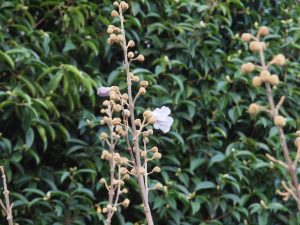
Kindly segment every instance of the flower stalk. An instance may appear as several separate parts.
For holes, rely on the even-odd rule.
[[[279,84],[279,79],[277,75],[271,75],[271,65],[283,66],[285,63],[285,57],[281,54],[275,55],[271,61],[267,65],[264,52],[267,47],[266,43],[262,42],[260,37],[268,36],[269,32],[268,27],[260,27],[256,36],[245,32],[242,36],[242,40],[247,43],[250,42],[249,45],[250,51],[259,53],[260,65],[255,65],[251,63],[246,63],[242,65],[241,69],[243,73],[250,73],[255,70],[260,70],[260,75],[253,78],[252,81],[253,86],[260,87],[263,83],[264,85],[268,102],[268,107],[267,109],[254,103],[249,106],[249,114],[255,115],[261,111],[265,111],[269,113],[274,122],[274,123],[278,130],[283,154],[285,161],[279,160],[268,154],[265,156],[271,161],[281,166],[286,169],[291,178],[291,182],[286,183],[283,180],[282,185],[286,192],[283,192],[278,190],[277,193],[282,196],[285,201],[289,199],[291,195],[296,202],[298,210],[300,211],[300,194],[299,183],[297,175],[297,167],[300,157],[300,131],[296,132],[298,137],[295,142],[297,149],[297,154],[294,160],[291,159],[290,152],[287,143],[285,134],[283,129],[286,124],[286,119],[278,113],[283,104],[286,96],[281,97],[277,104],[275,104],[272,87]]]
[[[109,150],[103,150],[101,158],[110,162],[110,175],[108,183],[103,177],[100,181],[106,187],[109,197],[107,206],[102,211],[107,214],[106,219],[106,225],[111,225],[114,213],[118,211],[119,206],[127,207],[130,201],[126,198],[123,202],[119,202],[121,195],[127,193],[127,189],[120,190],[130,176],[135,176],[139,186],[146,220],[148,225],[154,225],[148,197],[150,190],[161,189],[162,185],[159,183],[152,186],[148,176],[154,172],[159,173],[161,169],[157,166],[149,171],[150,161],[161,159],[161,154],[155,146],[150,149],[147,145],[149,142],[149,136],[153,135],[153,130],[148,127],[153,125],[155,129],[160,129],[165,133],[169,131],[173,122],[173,118],[169,116],[171,112],[169,108],[164,106],[160,109],[156,109],[153,111],[147,110],[143,112],[143,118],[139,119],[135,108],[138,98],[145,94],[149,84],[147,80],[142,80],[134,74],[131,68],[131,64],[136,61],[142,62],[146,59],[141,54],[136,56],[134,52],[129,49],[135,47],[135,43],[132,39],[127,42],[124,25],[125,21],[123,13],[130,7],[125,1],[112,3],[118,10],[111,11],[111,16],[119,18],[120,26],[109,25],[107,31],[109,35],[108,41],[108,45],[119,44],[123,51],[123,66],[125,71],[127,86],[127,91],[123,94],[118,86],[106,87],[100,87],[96,93],[101,97],[110,97],[102,103],[104,107],[101,112],[105,114],[100,124],[107,124],[109,128],[109,134],[102,132],[100,136],[102,142],[109,147]],[[126,155],[120,151],[118,145],[121,138],[125,139],[128,151]],[[138,92],[134,90],[135,83],[138,83],[139,87]]]

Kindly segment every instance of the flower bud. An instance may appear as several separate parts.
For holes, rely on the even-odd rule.
[[[123,37],[120,33],[118,36],[117,34],[117,41],[122,42],[123,42]]]
[[[123,98],[121,99],[128,100],[128,94],[124,93],[124,95],[123,93],[121,97]]]
[[[120,89],[118,86],[111,86],[111,91],[113,91],[117,93],[121,90]]]
[[[161,172],[161,168],[157,166],[155,166],[152,171],[156,173],[157,173]]]
[[[154,116],[151,116],[148,121],[150,124],[155,124],[157,120],[156,119]]]
[[[128,207],[130,202],[130,200],[129,199],[125,199],[121,204],[125,207]]]
[[[115,212],[117,212],[117,208],[114,206],[113,208],[112,206],[112,211]]]
[[[147,156],[147,151],[141,151],[141,157],[146,158]]]
[[[134,58],[134,53],[133,52],[129,52],[128,55],[129,60],[130,59]]]
[[[162,156],[162,154],[158,152],[155,152],[153,156],[154,159],[160,159]]]
[[[261,70],[260,77],[263,83],[264,82],[269,83],[270,81],[271,74],[270,73],[268,70],[263,70],[262,72]]]
[[[144,95],[146,93],[146,89],[144,87],[140,87],[139,92],[139,94]]]
[[[108,209],[104,207],[102,211],[103,213],[107,213],[108,211]]]
[[[116,104],[115,106],[114,104],[114,108],[113,106],[114,111],[119,112],[123,109],[122,108],[120,104]]]
[[[294,143],[297,148],[300,148],[300,137],[298,137],[296,138]]]
[[[108,34],[113,34],[114,30],[115,27],[113,25],[109,25],[107,31]]]
[[[140,80],[138,76],[133,76],[132,79],[134,82],[139,82],[139,80]]]
[[[300,136],[300,131],[298,130],[297,132],[296,130],[296,134],[299,138]]]
[[[109,45],[113,45],[114,44],[114,40],[110,38],[107,39],[107,44]]]
[[[141,120],[139,119],[137,119],[134,121],[136,126],[141,126]]]
[[[244,64],[241,66],[241,70],[243,74],[244,72],[246,74],[251,72],[255,70],[255,65],[252,63],[249,62]]]
[[[125,180],[128,180],[130,178],[129,174],[124,174],[126,175],[122,178]]]
[[[107,140],[108,136],[108,134],[104,132],[102,132],[101,131],[100,136],[101,141],[103,141]]]
[[[273,85],[278,85],[280,81],[279,82],[279,77],[276,75],[271,75],[270,79],[270,83]]]
[[[138,55],[137,60],[141,62],[143,62],[145,59],[143,55]]]
[[[123,167],[121,167],[120,170],[121,175],[124,175],[128,173],[128,172],[127,168]]]
[[[128,191],[125,187],[122,191],[123,194],[127,194],[128,192]]]
[[[146,110],[143,114],[144,119],[145,118],[148,118],[152,116],[152,112],[150,110]]]
[[[259,28],[258,33],[258,34],[262,36],[266,36],[269,35],[269,31],[268,27],[264,26],[263,26]]]
[[[249,106],[248,110],[249,114],[254,116],[258,114],[260,112],[261,108],[258,104],[254,103],[253,103]]]
[[[249,33],[243,33],[241,37],[242,41],[247,43],[251,41],[252,37],[253,36]]]
[[[119,125],[121,123],[121,119],[119,118],[115,118],[112,120],[112,124],[115,125]]]
[[[260,87],[262,83],[262,81],[260,77],[258,76],[254,76],[256,77],[253,77],[252,81],[252,85],[255,87]]]
[[[158,190],[163,188],[163,185],[160,183],[156,183],[154,187],[154,188]]]
[[[263,42],[255,41],[251,41],[249,45],[249,47],[250,51],[255,52],[257,52],[261,50],[259,49],[265,50],[266,48],[266,44]]]
[[[119,16],[118,12],[115,10],[114,9],[111,13],[112,18],[113,17],[115,17]]]
[[[274,122],[276,126],[280,127],[284,127],[286,124],[286,119],[282,116],[279,115],[275,117]]]
[[[106,182],[107,181],[103,178],[101,178],[100,181],[101,184],[105,184]]]
[[[126,10],[130,7],[129,6],[126,2],[122,1],[121,1],[120,5],[123,11],[124,10],[125,11]]]
[[[129,117],[130,115],[130,111],[127,109],[124,110],[124,115],[125,117]]]
[[[286,60],[284,55],[283,54],[279,54],[275,56],[274,57],[272,61],[272,62],[277,65],[282,66],[284,65]]]
[[[110,204],[108,204],[106,208],[109,210],[111,210],[112,209],[112,205]]]
[[[151,150],[153,153],[158,152],[158,148],[155,146],[156,147],[152,147]]]
[[[147,88],[149,84],[148,81],[143,80],[143,81],[140,82],[140,87],[142,87]]]
[[[113,6],[118,7],[119,5],[119,4],[116,0],[113,4]]]
[[[128,47],[135,47],[135,42],[132,40],[131,39],[128,43]]]

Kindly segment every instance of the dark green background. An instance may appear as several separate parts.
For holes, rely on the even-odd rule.
[[[158,145],[163,155],[160,165],[163,171],[159,174],[152,176],[153,182],[159,181],[168,187],[166,192],[157,191],[150,194],[150,200],[156,224],[165,225],[205,225],[212,224],[235,225],[295,225],[300,224],[300,216],[293,201],[284,202],[275,193],[287,173],[276,165],[272,166],[265,156],[267,152],[282,159],[276,128],[265,114],[253,119],[247,113],[248,105],[254,101],[266,104],[264,89],[254,89],[251,85],[251,76],[241,74],[239,69],[244,60],[258,61],[257,57],[250,54],[246,45],[240,41],[239,35],[245,32],[254,32],[259,25],[269,26],[271,34],[266,39],[269,43],[267,57],[279,53],[285,54],[289,61],[285,67],[275,70],[283,82],[275,89],[275,98],[285,94],[287,98],[281,113],[288,117],[287,133],[291,150],[295,131],[300,127],[299,110],[300,101],[299,74],[300,5],[297,1],[229,0],[225,1],[165,0],[129,1],[131,7],[126,16],[127,37],[135,40],[139,51],[146,56],[146,61],[135,68],[135,73],[150,82],[151,86],[146,96],[138,101],[139,112],[148,107],[153,109],[165,105],[171,108],[175,121],[171,132],[165,135],[157,131],[151,142]],[[100,177],[108,177],[108,163],[99,159],[103,148],[98,136],[104,128],[99,125],[101,117],[99,112],[102,99],[96,96],[96,89],[100,86],[118,85],[126,89],[120,48],[107,46],[106,28],[112,21],[110,15],[112,1],[100,1],[12,0],[8,1],[0,0],[0,160],[6,169],[14,207],[15,222],[21,225],[40,225],[103,224],[103,214],[97,214],[95,205],[104,206],[108,194],[99,182]],[[114,217],[113,225],[143,223],[143,215],[136,182],[132,179],[128,184],[132,205]],[[4,214],[1,218],[1,224],[6,224]],[[268,208],[262,208],[261,201],[265,202]]]

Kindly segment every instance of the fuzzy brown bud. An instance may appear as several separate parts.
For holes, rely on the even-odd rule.
[[[286,60],[284,55],[283,54],[279,54],[275,56],[274,57],[272,61],[272,62],[277,65],[282,66],[284,65]]]
[[[125,117],[129,117],[130,115],[130,111],[127,109],[124,110],[124,115]]]
[[[262,81],[260,77],[258,76],[254,76],[256,77],[253,77],[252,81],[252,85],[255,87],[260,87],[262,83]]]
[[[156,147],[152,147],[151,150],[153,153],[158,152],[158,148],[155,146]]]
[[[163,185],[160,183],[156,183],[154,187],[154,188],[159,190],[163,188]]]
[[[255,65],[252,63],[249,62],[244,64],[241,66],[241,70],[243,74],[244,72],[246,74],[251,72],[255,70]]]
[[[108,34],[113,34],[115,27],[116,26],[110,25],[109,24],[107,31]]]
[[[144,87],[140,87],[139,92],[139,94],[144,95],[146,93],[146,89]]]
[[[263,70],[262,72],[261,70],[260,77],[263,83],[264,82],[269,83],[270,81],[271,74],[270,73],[268,70]]]
[[[250,115],[254,115],[254,116],[258,114],[260,112],[261,108],[258,104],[254,103],[253,103],[249,106],[248,111]]]
[[[300,137],[297,137],[294,142],[295,146],[298,148],[300,148]]]
[[[280,127],[284,127],[286,124],[286,119],[282,116],[279,115],[275,117],[274,122],[276,126]]]
[[[150,124],[155,124],[157,120],[156,119],[154,116],[151,116],[148,121]]]
[[[149,84],[148,81],[143,80],[143,81],[140,82],[140,86],[146,88],[147,88]]]
[[[130,7],[129,6],[126,2],[122,1],[121,1],[120,5],[123,11],[124,10],[125,11],[126,10]]]
[[[129,60],[130,59],[134,58],[134,53],[133,52],[129,52],[128,55]]]
[[[104,132],[101,132],[100,137],[101,140],[103,141],[107,140],[108,136],[108,134]]]
[[[135,47],[135,42],[132,40],[131,39],[128,43],[128,47],[132,47],[130,48]]]
[[[147,110],[143,113],[143,117],[146,118],[150,118],[152,114],[153,113],[149,110]]]
[[[269,35],[269,31],[268,27],[264,26],[263,26],[259,28],[258,33],[258,34],[262,36],[266,36]]]
[[[114,9],[111,13],[112,18],[113,17],[115,17],[119,16],[118,12],[115,10]]]
[[[125,199],[121,204],[125,207],[128,207],[130,202],[130,200],[129,199]]]
[[[161,172],[161,168],[157,166],[155,166],[152,171],[156,173],[157,173]]]
[[[143,62],[145,59],[146,58],[142,55],[138,55],[137,60],[141,62]]]
[[[162,154],[158,152],[155,152],[153,156],[155,160],[156,159],[160,159],[162,156]]]
[[[251,41],[252,37],[253,36],[249,33],[243,33],[241,37],[242,41],[247,43]]]
[[[273,85],[278,85],[280,81],[279,82],[279,77],[276,75],[271,75],[270,79],[270,83]]]

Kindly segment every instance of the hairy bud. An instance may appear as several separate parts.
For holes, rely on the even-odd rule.
[[[241,37],[242,41],[246,43],[250,42],[252,38],[252,35],[249,33],[243,33]]]
[[[255,70],[255,65],[252,63],[249,62],[244,64],[241,66],[241,70],[243,74],[244,72],[246,74],[251,72]]]
[[[269,31],[268,27],[264,26],[263,26],[259,28],[258,33],[258,34],[262,36],[266,36],[269,35]]]
[[[279,115],[275,117],[274,122],[276,126],[280,127],[284,127],[286,124],[286,119],[282,116]]]
[[[260,112],[261,108],[258,104],[254,103],[253,103],[249,106],[248,111],[250,115],[254,115],[254,116],[258,114]]]
[[[253,77],[252,81],[252,85],[255,87],[260,87],[262,83],[262,81],[260,77],[258,76],[254,76],[256,77]]]

